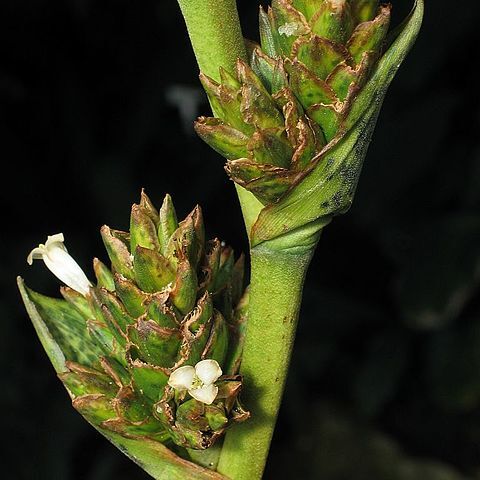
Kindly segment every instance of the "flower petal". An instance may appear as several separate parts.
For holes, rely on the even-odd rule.
[[[41,244],[30,252],[27,258],[27,262],[31,265],[34,259],[42,259],[51,272],[65,284],[85,296],[92,285],[81,268],[73,258],[68,253],[64,245],[64,235],[61,233],[47,237],[46,245]]]
[[[215,399],[218,393],[218,387],[212,384],[208,384],[200,388],[193,389],[189,389],[188,392],[193,398],[205,404],[210,405]]]
[[[168,382],[169,385],[179,391],[187,390],[191,387],[193,382],[195,378],[195,371],[194,367],[190,366],[183,366],[173,371],[170,376]]]
[[[34,248],[29,254],[27,258],[27,264],[32,265],[34,259],[43,259],[43,255],[45,254],[46,250],[44,245],[39,245],[39,247]]]
[[[55,242],[48,247],[46,252],[43,256],[43,259],[47,267],[54,275],[71,288],[84,295],[88,293],[90,288],[91,284],[83,271],[76,261],[69,255],[61,243],[57,243]]]
[[[60,233],[49,236],[47,236],[47,240],[45,246],[47,250],[53,246],[61,248],[65,250],[66,250],[64,243],[64,237],[63,233]]]
[[[222,375],[222,371],[217,361],[212,359],[204,360],[197,363],[195,367],[196,374],[201,381],[204,385],[208,385],[212,384]]]

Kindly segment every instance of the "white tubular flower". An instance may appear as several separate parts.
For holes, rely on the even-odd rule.
[[[197,363],[195,367],[189,366],[184,366],[179,368],[172,372],[168,381],[169,385],[179,391],[187,391],[192,397],[201,402],[210,405],[215,399],[218,393],[218,387],[213,385],[223,373],[217,361],[211,360],[203,360]]]
[[[62,233],[48,236],[45,244],[41,244],[30,252],[27,258],[28,265],[32,265],[34,259],[39,259],[43,260],[48,269],[59,279],[69,287],[85,296],[89,291],[91,284],[83,271],[74,259],[68,253],[64,243],[64,237]]]

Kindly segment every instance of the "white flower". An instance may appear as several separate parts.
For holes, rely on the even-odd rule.
[[[32,265],[34,259],[39,259],[43,260],[49,270],[59,279],[71,288],[85,296],[88,292],[91,284],[85,274],[77,263],[68,253],[64,244],[64,237],[62,233],[48,236],[45,244],[41,244],[30,252],[27,258],[28,265]]]
[[[201,402],[210,405],[215,399],[218,393],[218,387],[213,385],[223,373],[217,361],[211,359],[209,360],[203,360],[197,363],[195,367],[189,366],[184,366],[179,368],[172,372],[168,381],[169,385],[179,391],[187,391],[192,397]]]

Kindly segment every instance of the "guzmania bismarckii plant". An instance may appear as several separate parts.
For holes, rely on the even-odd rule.
[[[96,282],[92,283],[65,249],[63,234],[53,235],[30,253],[28,261],[39,258],[67,286],[60,289],[64,300],[48,298],[32,291],[19,279],[20,291],[38,335],[54,367],[72,399],[73,405],[94,427],[156,479],[211,479],[256,480],[262,477],[288,370],[306,271],[322,231],[332,218],[350,208],[365,155],[387,88],[415,40],[422,21],[424,0],[416,0],[409,17],[393,30],[389,28],[391,5],[379,5],[378,0],[272,0],[271,6],[259,9],[260,43],[243,40],[235,0],[178,0],[201,72],[200,79],[212,107],[213,117],[200,117],[194,127],[201,138],[227,159],[225,169],[236,186],[250,243],[250,285],[245,289],[243,259],[217,239],[206,241],[201,210],[198,206],[180,223],[168,194],[158,212],[143,191],[139,203],[132,206],[129,233],[102,227],[101,232],[111,266],[94,259]]]

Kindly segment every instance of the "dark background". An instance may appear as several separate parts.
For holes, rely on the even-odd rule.
[[[265,478],[340,480],[445,480],[480,479],[480,160],[478,75],[476,71],[480,6],[477,1],[429,1],[421,37],[390,88],[372,143],[352,210],[327,227],[310,269],[291,372]],[[171,193],[182,217],[197,203],[203,206],[208,232],[233,245],[238,253],[246,248],[246,239],[234,190],[223,171],[221,158],[195,137],[191,125],[195,116],[209,111],[197,79],[197,68],[175,0],[3,0],[0,5],[0,130],[2,219],[1,224],[0,299],[1,437],[1,470],[5,478],[74,480],[143,479],[148,477],[87,425],[74,410],[39,344],[14,284],[18,273],[36,290],[56,297],[59,284],[39,262],[29,269],[26,254],[49,234],[64,232],[69,250],[91,276],[91,257],[106,258],[98,230],[103,223],[126,230],[130,208],[143,186],[158,206],[166,192]],[[256,40],[257,0],[238,1],[245,35]],[[411,1],[394,1],[395,23],[407,13]]]

